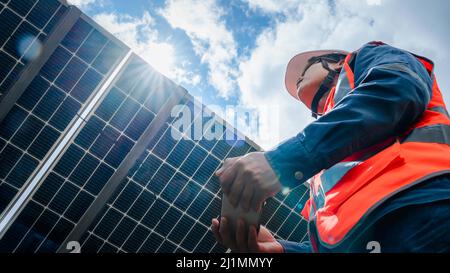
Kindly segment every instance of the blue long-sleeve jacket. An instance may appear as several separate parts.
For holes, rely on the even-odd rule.
[[[432,96],[432,80],[425,68],[412,54],[388,45],[377,46],[369,43],[363,46],[356,55],[351,64],[355,79],[355,88],[336,103],[333,109],[310,124],[299,134],[287,140],[265,154],[270,164],[279,178],[283,186],[294,187],[305,181],[323,169],[327,169],[353,153],[378,143],[388,138],[404,132],[425,110]],[[405,69],[396,69],[392,67],[402,67]]]

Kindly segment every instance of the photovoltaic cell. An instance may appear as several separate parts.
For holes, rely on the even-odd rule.
[[[15,187],[18,188],[22,187],[22,186],[25,182],[34,169],[38,164],[38,161],[26,154],[22,156],[22,157],[17,163],[15,166],[9,174],[5,179],[5,183],[6,182]]]
[[[0,43],[3,45],[8,39],[20,23],[22,19],[19,15],[17,15],[11,10],[7,8],[3,9],[0,14],[0,18],[2,22],[2,26],[3,26],[0,31]]]
[[[44,120],[48,120],[54,113],[59,106],[63,101],[65,97],[65,92],[61,91],[55,87],[51,87],[45,94],[41,101],[37,104],[34,112],[38,118],[40,118]]]
[[[41,160],[43,159],[47,152],[56,141],[58,139],[59,135],[58,131],[49,126],[45,126],[36,138],[34,142],[30,147],[29,149],[29,153],[33,156]]]
[[[18,106],[14,106],[10,111],[5,119],[3,123],[3,126],[0,127],[0,138],[5,139],[4,141],[6,144],[6,139],[10,139],[14,134],[20,126],[27,116],[27,111]]]
[[[59,4],[55,1],[35,1],[36,3],[34,7],[31,11],[28,17],[29,21],[38,28],[42,29],[46,26],[46,22],[48,22],[52,19],[51,15],[58,11]],[[46,32],[45,29],[44,32]]]
[[[125,131],[125,134],[131,138],[136,141],[141,136],[148,123],[149,125],[155,116],[152,112],[144,108],[141,108],[137,114],[136,115],[136,116],[128,126]]]
[[[62,187],[54,197],[52,201],[50,202],[49,207],[54,211],[60,214],[62,214],[76,195],[77,195],[78,191],[78,188],[74,185],[70,183],[64,183]]]
[[[94,172],[93,174],[86,183],[84,187],[86,190],[94,195],[98,195],[98,194],[107,182],[114,172],[114,169],[109,166],[105,164],[101,164]]]
[[[83,186],[100,163],[100,160],[93,156],[85,152],[84,156],[81,161],[78,162],[70,176],[69,179],[76,184],[81,187]]]
[[[16,189],[10,185],[4,183],[0,185],[0,207],[1,209],[5,209],[8,204],[8,202],[7,201],[12,199],[14,196],[16,192]]]
[[[114,64],[116,60],[122,56],[123,52],[123,48],[119,46],[115,43],[109,41],[103,48],[97,56],[94,61],[92,65],[98,71],[103,74],[106,74],[109,70]]]
[[[102,102],[95,112],[98,117],[106,121],[109,121],[111,117],[112,117],[114,113],[120,106],[124,101],[126,96],[125,94],[121,92],[118,88],[113,87],[109,92],[106,97]]]
[[[66,215],[68,219],[75,223],[77,223],[94,199],[94,196],[85,191],[81,191],[76,197],[68,208],[65,215]]]
[[[85,148],[83,149],[88,149],[102,132],[105,127],[106,123],[99,118],[95,117],[97,116],[92,116],[88,121],[76,138],[75,141],[79,146]]]
[[[81,108],[81,104],[77,101],[74,99],[70,97],[66,97],[66,98],[52,117],[49,123],[59,130],[62,131],[66,128],[76,115],[80,109]]]
[[[132,98],[127,98],[122,104],[119,108],[116,113],[111,120],[111,124],[116,128],[121,131],[124,130],[127,125],[133,116],[136,114],[140,107],[138,103],[133,100]]]
[[[30,0],[27,0],[23,1],[11,1],[9,4],[9,6],[22,16],[25,16],[31,9],[35,4],[37,1]]]
[[[126,244],[124,244],[123,249],[127,252],[133,253],[138,251],[137,246],[139,246],[143,244],[147,236],[147,231],[144,227],[140,226],[138,226],[133,232],[128,239]],[[118,251],[116,247],[114,252]]]
[[[20,148],[26,150],[30,145],[34,139],[34,136],[35,138],[37,132],[40,132],[44,125],[44,122],[34,116],[31,116],[25,120],[22,125],[16,132],[12,139],[11,138],[11,142]]]
[[[28,88],[28,92],[25,92],[19,99],[18,104],[22,107],[27,110],[32,110],[38,103],[44,95],[47,90],[50,86],[50,83],[40,76],[38,76],[32,81]]]
[[[65,181],[63,177],[60,176],[55,173],[50,173],[39,188],[34,196],[34,199],[41,204],[45,206],[47,206],[50,202],[53,196],[57,193],[59,189]]]
[[[98,86],[102,79],[102,77],[100,73],[91,68],[89,68],[86,72],[80,79],[74,88],[72,89],[71,94],[74,98],[81,102],[85,102],[87,99],[92,93],[97,86]]]
[[[56,85],[66,92],[70,92],[76,83],[86,70],[87,68],[87,64],[86,64],[80,59],[76,57],[73,57],[66,65],[62,72],[59,74],[56,80]]]
[[[65,37],[61,43],[63,46],[73,53],[75,53],[80,47],[82,43],[86,38],[92,30],[92,28],[90,24],[84,20],[78,20],[75,24],[72,29]]]
[[[120,136],[120,132],[110,126],[106,126],[100,134],[90,149],[91,152],[96,156],[102,159],[103,159],[108,152]]]
[[[78,56],[83,60],[90,64],[98,54],[104,46],[108,40],[107,39],[104,35],[99,32],[98,30],[94,29],[89,35],[86,39],[84,43],[80,48],[77,53]]]
[[[46,63],[41,70],[41,73],[44,78],[51,82],[54,81],[59,74],[69,61],[71,57],[71,53],[69,51],[62,47],[58,47],[51,56],[49,60]]]

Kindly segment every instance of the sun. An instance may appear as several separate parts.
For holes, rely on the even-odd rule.
[[[149,43],[144,46],[133,50],[152,66],[156,70],[169,78],[173,78],[175,75],[175,68],[174,70],[176,59],[175,53],[175,49],[172,44],[166,43]]]

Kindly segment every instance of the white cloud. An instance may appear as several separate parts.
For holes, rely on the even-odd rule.
[[[236,44],[232,34],[227,28],[223,18],[224,12],[214,0],[169,0],[164,8],[160,10],[160,14],[168,21],[173,28],[178,28],[184,30],[191,40],[193,44],[195,52],[208,67],[208,79],[210,84],[216,88],[221,96],[226,97],[230,96],[235,89],[235,81],[237,73],[236,67],[232,65],[237,56]]]
[[[252,105],[263,112],[268,104],[276,105],[280,108],[279,119],[280,137],[278,141],[258,141],[259,136],[253,136],[257,143],[266,148],[273,146],[279,141],[293,136],[299,132],[312,120],[304,106],[291,97],[284,88],[284,74],[286,65],[291,57],[299,52],[316,49],[331,48],[350,50],[355,50],[365,43],[372,40],[382,40],[392,45],[400,47],[431,58],[437,63],[436,74],[441,83],[441,88],[448,103],[450,98],[450,81],[447,77],[450,73],[450,69],[446,65],[450,60],[448,46],[450,39],[446,29],[450,22],[446,13],[449,4],[445,1],[425,2],[417,0],[408,2],[387,0],[381,1],[368,0],[364,1],[340,0],[330,7],[329,1],[321,0],[288,1],[282,2],[266,0],[260,1],[248,0],[250,7],[262,9],[266,13],[282,13],[285,19],[276,22],[275,27],[266,29],[258,38],[256,46],[251,53],[249,57],[241,62],[239,67],[240,75],[237,79],[241,93],[241,104],[246,105]],[[289,9],[285,8],[287,2]],[[291,5],[295,2],[295,8]]]
[[[258,9],[264,12],[270,13],[277,12],[285,12],[294,6],[298,4],[299,0],[246,0],[246,1],[251,9],[257,10]]]
[[[131,48],[134,52],[140,56],[150,64],[157,70],[163,74],[171,78],[179,83],[196,84],[200,81],[199,76],[187,71],[183,69],[184,65],[177,65],[176,61],[176,50],[172,44],[158,40],[159,35],[155,25],[154,20],[146,10],[141,17],[133,17],[126,14],[104,13],[97,14],[92,18]]]
[[[96,2],[98,0],[68,0],[67,2],[72,5],[78,6],[78,7],[82,8],[90,5]]]
[[[370,5],[380,5],[382,4],[382,0],[367,0],[367,4]]]

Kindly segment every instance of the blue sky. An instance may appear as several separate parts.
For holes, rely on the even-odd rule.
[[[436,64],[436,74],[446,101],[450,104],[450,81],[448,77],[450,70],[447,65],[450,61],[448,26],[450,22],[447,12],[450,8],[450,2],[442,0],[289,0],[94,0],[71,0],[76,5],[124,42],[161,72],[184,87],[193,95],[201,98],[204,104],[237,105],[270,116],[270,120],[260,119],[260,130],[246,132],[260,145],[269,148],[301,131],[312,120],[306,109],[288,95],[284,88],[284,69],[290,58],[298,52],[315,49],[336,48],[352,51],[371,40],[380,40],[431,58]]]
[[[236,87],[224,90],[219,96],[215,85],[207,80],[209,67],[201,61],[202,56],[196,52],[190,36],[181,28],[173,27],[161,13],[167,6],[166,0],[133,0],[129,1],[117,0],[102,0],[98,1],[88,0],[71,1],[79,6],[83,11],[94,18],[101,24],[105,25],[101,15],[110,14],[129,18],[117,19],[124,24],[134,20],[140,20],[146,11],[152,19],[152,28],[157,30],[155,43],[167,43],[172,47],[175,58],[173,66],[178,66],[182,65],[184,70],[195,72],[189,79],[172,75],[163,64],[161,68],[151,56],[146,59],[163,73],[184,86],[195,96],[201,96],[205,104],[237,104],[239,99],[239,91]],[[249,8],[247,3],[240,1],[228,1],[224,0],[214,2],[221,10],[220,21],[228,30],[232,30],[233,39],[236,44],[235,50],[238,57],[243,58],[249,57],[258,36],[263,30],[273,25],[276,18]],[[238,59],[230,60],[230,65],[238,67]],[[145,23],[135,23],[137,28],[144,27]],[[200,76],[199,81],[195,81],[196,76]],[[114,33],[114,29],[106,28]],[[159,55],[156,51],[154,55]]]

